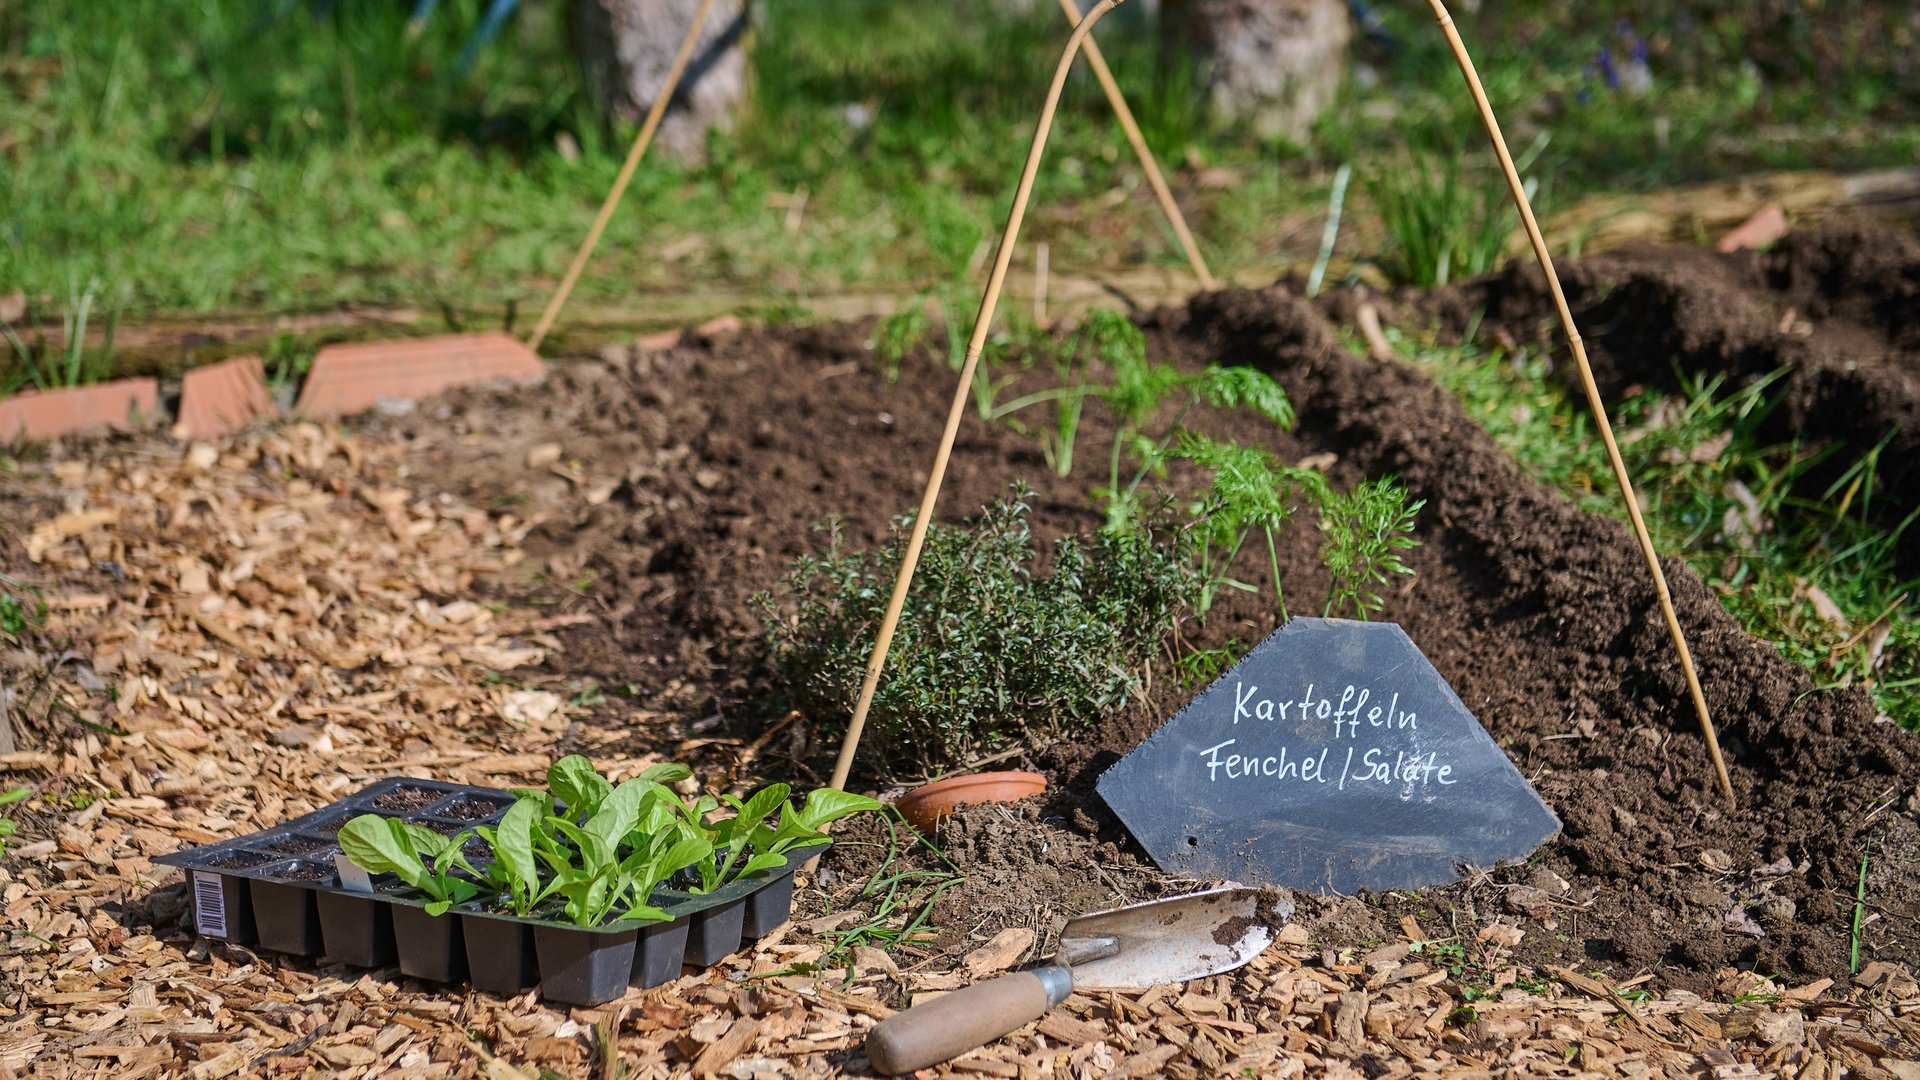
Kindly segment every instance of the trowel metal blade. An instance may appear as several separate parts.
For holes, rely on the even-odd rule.
[[[1225,887],[1085,915],[1070,921],[1062,931],[1057,956],[1070,965],[1076,988],[1142,989],[1163,983],[1189,980],[1236,969],[1264,951],[1294,907],[1274,890]]]

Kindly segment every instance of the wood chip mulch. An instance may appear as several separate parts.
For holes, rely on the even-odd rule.
[[[297,423],[187,447],[147,437],[80,459],[25,463],[0,482],[0,588],[45,601],[47,621],[19,642],[0,636],[0,790],[26,783],[34,797],[0,808],[20,829],[0,863],[0,1077],[299,1076],[541,1077],[797,1077],[869,1072],[860,1041],[892,1009],[1031,959],[1032,931],[1015,929],[925,961],[863,948],[831,973],[817,970],[832,919],[789,924],[721,965],[593,1009],[553,1010],[531,994],[507,999],[314,961],[289,960],[191,936],[177,871],[153,868],[151,856],[248,832],[328,803],[381,776],[407,774],[502,786],[538,782],[561,737],[594,746],[565,683],[527,671],[559,647],[535,611],[490,608],[472,596],[473,577],[513,565],[529,524],[512,513],[409,492],[405,444]],[[1037,1023],[936,1071],[960,1076],[1466,1078],[1500,1075],[1920,1080],[1920,991],[1907,971],[1871,963],[1848,985],[1787,986],[1728,971],[1711,997],[1498,962],[1525,931],[1498,924],[1479,928],[1470,975],[1409,924],[1401,940],[1358,951],[1323,950],[1298,927],[1237,973],[1141,992],[1082,992]],[[627,776],[650,761],[601,756],[603,768]]]

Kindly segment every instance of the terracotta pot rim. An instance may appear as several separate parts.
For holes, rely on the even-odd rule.
[[[948,791],[984,783],[1015,782],[1047,784],[1044,775],[1030,771],[1008,770],[951,775],[919,786],[910,790],[901,798]]]
[[[1048,785],[1044,775],[1025,771],[997,771],[952,776],[912,789],[894,800],[893,805],[908,821],[923,831],[931,828],[937,821],[951,815],[959,806],[1014,802],[1045,792]]]

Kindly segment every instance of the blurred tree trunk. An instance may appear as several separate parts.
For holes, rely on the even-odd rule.
[[[1248,122],[1258,132],[1304,142],[1317,115],[1332,103],[1339,86],[1352,31],[1345,0],[1162,0],[1162,41],[1192,58],[1214,109],[1225,118]]]
[[[638,124],[653,104],[701,0],[573,0],[573,48],[581,64],[587,86],[604,115]],[[695,50],[656,135],[652,150],[682,160],[698,160],[704,155],[706,134],[711,129],[730,130],[735,110],[746,98],[748,87],[747,42],[749,22],[744,0],[716,0]]]

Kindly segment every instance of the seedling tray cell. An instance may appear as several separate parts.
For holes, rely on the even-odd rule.
[[[194,924],[197,932],[204,936],[226,940],[236,944],[253,944],[257,938],[247,878],[205,870],[189,871],[193,900]]]
[[[495,821],[513,804],[511,798],[490,798],[473,794],[464,794],[442,801],[431,810],[432,815],[440,819],[460,821],[470,827]]]
[[[705,967],[719,962],[739,949],[742,942],[742,928],[747,900],[743,898],[694,911],[687,919],[688,925],[685,962],[696,967]]]
[[[356,895],[340,889],[321,889],[315,894],[323,937],[325,955],[339,962],[358,967],[379,967],[392,963],[397,956],[394,923],[395,905],[382,896]]]
[[[462,912],[458,917],[462,927],[470,982],[478,989],[507,996],[515,995],[538,982],[538,961],[534,946],[531,922],[479,913]]]
[[[684,964],[690,920],[684,916],[665,922],[647,924],[641,927],[629,980],[632,985],[644,988],[659,986],[680,976]]]
[[[430,915],[423,904],[402,899],[391,901],[390,910],[399,967],[406,976],[446,983],[466,980],[468,972],[463,919],[452,914]]]
[[[404,822],[422,827],[444,836],[453,836],[473,828],[474,822],[447,819],[425,814],[411,814],[401,818]]]
[[[742,942],[757,941],[790,918],[794,889],[794,876],[790,868],[788,872],[778,874],[767,884],[747,898],[741,931]]]
[[[283,857],[324,857],[330,855],[336,846],[334,837],[305,833],[287,833],[263,845],[264,849]]]
[[[290,862],[267,867],[265,873],[250,879],[249,887],[259,944],[264,949],[291,955],[312,956],[322,952],[323,940],[316,900],[316,883],[332,873],[324,865]]]
[[[588,1007],[624,995],[634,967],[638,930],[629,923],[625,929],[591,928],[543,924],[532,927],[540,974],[540,993],[545,1000]]]

